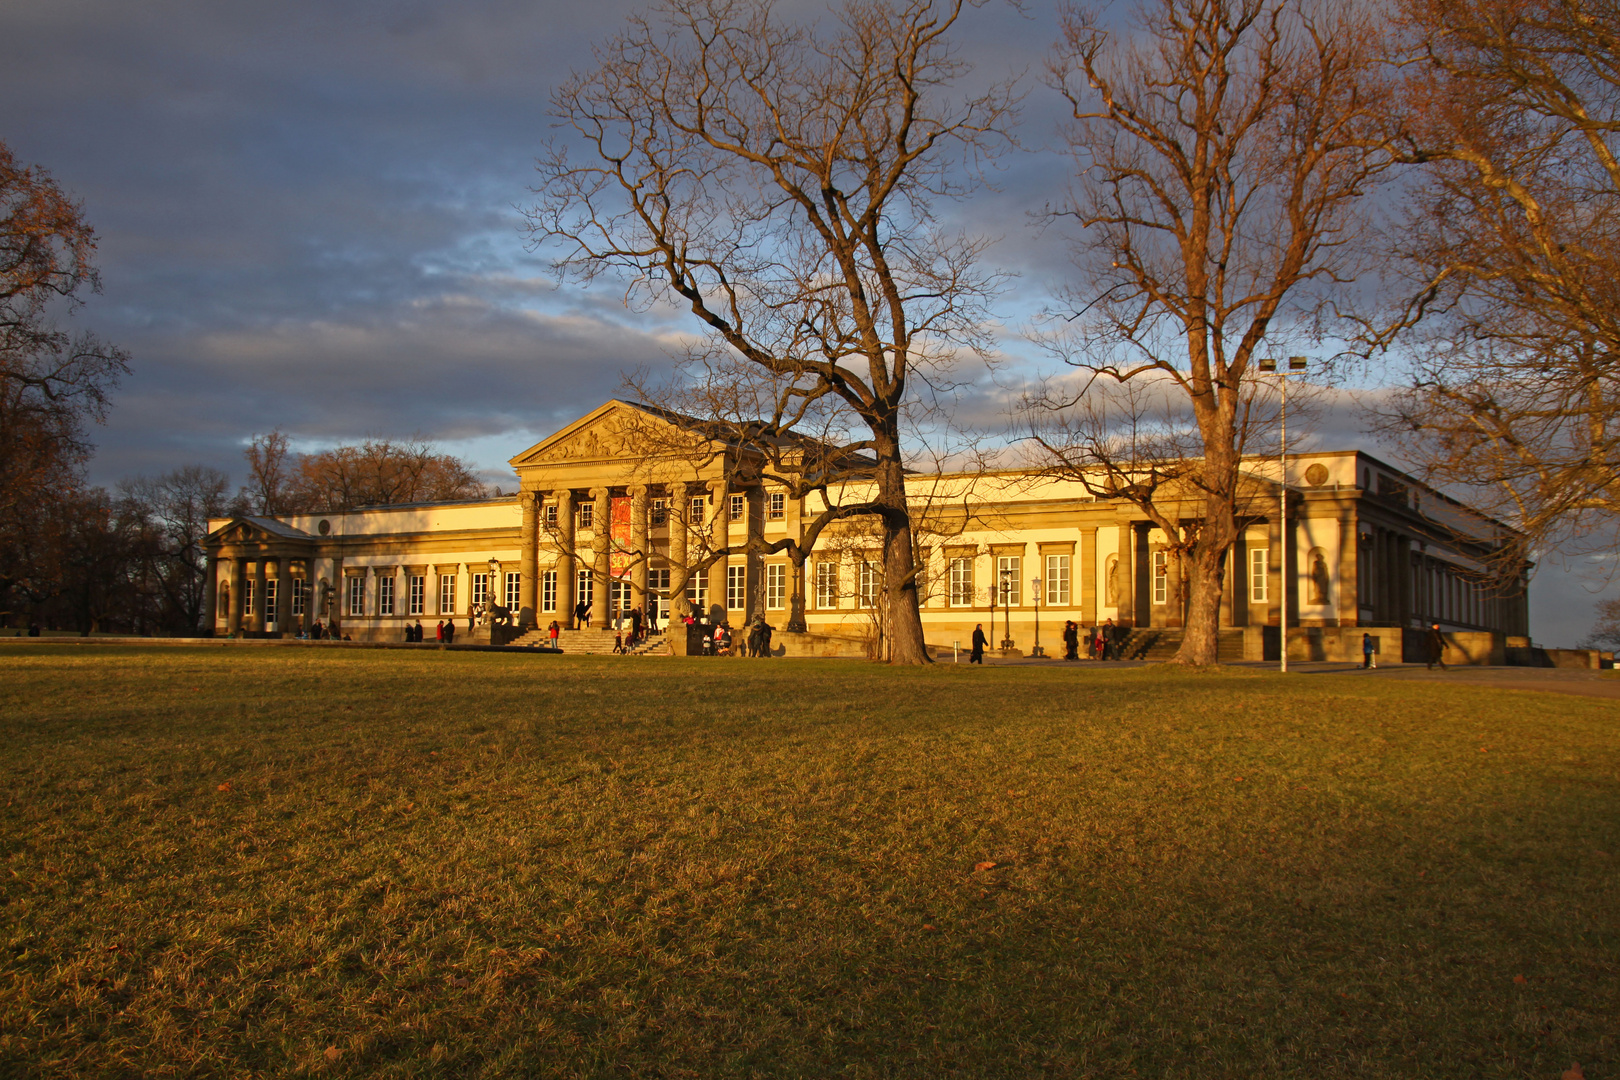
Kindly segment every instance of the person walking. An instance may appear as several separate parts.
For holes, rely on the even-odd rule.
[[[1116,629],[1113,619],[1108,618],[1101,630],[1103,641],[1102,660],[1119,660],[1116,636]]]
[[[1362,640],[1363,664],[1362,669],[1376,669],[1376,639],[1368,632],[1364,632]]]
[[[1064,660],[1079,660],[1078,650],[1079,646],[1079,627],[1074,621],[1068,620],[1065,624],[1063,638],[1066,648]]]
[[[446,620],[444,630],[444,642],[448,645],[453,644],[456,630],[454,618]]]
[[[981,624],[976,624],[971,640],[970,664],[975,663],[982,665],[985,648],[987,644],[987,639]]]
[[[1438,663],[1442,671],[1448,670],[1442,658],[1446,647],[1446,641],[1437,621],[1431,625],[1426,635],[1428,669],[1432,670],[1435,664]]]
[[[643,616],[640,608],[631,608],[629,614],[631,625],[631,642],[639,644],[642,639],[642,624]]]
[[[573,614],[576,628],[583,629],[589,614],[591,605],[582,600],[575,605]]]

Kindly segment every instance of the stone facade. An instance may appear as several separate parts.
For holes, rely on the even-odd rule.
[[[810,633],[848,639],[872,635],[879,578],[876,538],[857,524],[824,533],[803,566],[758,549],[802,531],[825,504],[820,493],[800,501],[749,477],[759,471],[740,448],[681,442],[679,419],[635,403],[611,401],[511,460],[521,482],[517,494],[475,502],[369,508],[345,513],[213,520],[208,543],[215,634],[289,636],[319,620],[355,640],[402,640],[406,624],[455,619],[463,641],[475,604],[491,598],[511,608],[519,626],[572,625],[575,604],[587,600],[591,627],[607,627],[614,607],[657,601],[665,618],[686,606],[737,625],[759,613],[778,628],[799,622]],[[1446,631],[1525,635],[1526,591],[1490,596],[1476,579],[1491,540],[1507,530],[1364,453],[1347,451],[1297,454],[1289,460],[1287,566],[1283,565],[1276,460],[1247,462],[1246,529],[1228,561],[1221,623],[1232,628],[1279,627],[1316,628],[1335,632],[1307,636],[1335,643],[1354,627],[1406,627],[1438,620]],[[1093,498],[1078,482],[1011,472],[915,476],[909,485],[926,565],[920,591],[926,640],[947,649],[982,622],[993,643],[1057,645],[1064,620],[1174,629],[1183,622],[1179,567],[1161,532],[1124,501]],[[828,493],[835,502],[858,501],[866,494],[857,482]]]

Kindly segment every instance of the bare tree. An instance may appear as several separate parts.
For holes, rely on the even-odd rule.
[[[976,266],[984,241],[948,232],[933,216],[936,203],[970,193],[979,163],[1003,147],[1014,98],[1006,86],[973,96],[954,92],[967,70],[947,41],[963,10],[962,0],[850,3],[826,30],[781,22],[766,0],[669,0],[597,50],[595,69],[571,78],[553,97],[554,112],[587,150],[577,162],[560,143],[540,162],[540,201],[530,214],[533,238],[561,246],[558,269],[589,281],[602,275],[623,276],[632,305],[672,301],[689,310],[708,334],[703,356],[719,395],[733,374],[751,372],[744,384],[760,406],[749,425],[752,441],[768,445],[793,439],[795,427],[820,414],[837,418],[823,430],[847,426],[847,435],[807,465],[812,473],[827,459],[866,463],[874,495],[861,505],[839,506],[838,515],[866,514],[881,519],[894,661],[928,663],[918,610],[901,432],[905,411],[925,386],[948,384],[957,352],[982,346],[985,306],[1000,281]]]
[[[229,494],[229,477],[219,470],[203,465],[189,465],[154,478],[139,477],[123,481],[118,489],[130,506],[128,515],[142,522],[141,556],[147,561],[145,581],[156,594],[154,618],[166,629],[195,633],[203,625],[206,570],[205,546],[209,519],[248,509],[239,502],[233,504]]]
[[[285,513],[294,512],[296,508],[290,504],[288,489],[292,480],[292,463],[289,459],[289,440],[287,435],[278,428],[266,434],[254,436],[243,454],[248,467],[249,482],[242,490],[242,496],[257,514],[274,517]]]
[[[305,454],[290,451],[288,437],[278,429],[262,436],[255,436],[244,453],[251,479],[240,496],[259,513],[271,516],[300,513],[341,512],[359,507],[420,502],[471,500],[487,497],[486,487],[473,474],[467,463],[452,455],[441,453],[429,442],[417,438],[402,443],[382,438]]]
[[[1079,227],[1074,256],[1083,276],[1070,292],[1073,308],[1061,354],[1083,374],[1077,390],[1038,395],[1037,405],[1061,412],[1076,407],[1095,386],[1145,380],[1174,395],[1185,422],[1119,440],[1117,431],[1062,447],[1048,440],[1053,470],[1129,499],[1164,532],[1187,570],[1185,636],[1176,660],[1194,665],[1215,663],[1224,566],[1240,528],[1241,462],[1252,428],[1253,362],[1283,336],[1320,333],[1335,293],[1365,269],[1356,242],[1361,203],[1392,163],[1384,148],[1391,90],[1374,65],[1379,35],[1373,19],[1353,5],[1315,7],[1304,0],[1149,0],[1131,34],[1109,33],[1094,13],[1069,11],[1049,76],[1073,107],[1068,139],[1078,174],[1070,197],[1050,218]]]
[[[1505,580],[1518,579],[1531,545],[1579,551],[1620,549],[1620,142],[1620,6],[1611,0],[1408,0],[1404,8],[1414,80],[1414,111],[1425,126],[1412,159],[1426,163],[1427,180],[1396,237],[1415,287],[1401,323],[1416,359],[1409,382],[1380,411],[1382,432],[1432,481],[1448,485],[1523,532],[1523,542],[1500,547],[1496,566]]]
[[[1620,649],[1620,598],[1601,601],[1597,604],[1597,619],[1589,636],[1583,647],[1594,648]]]

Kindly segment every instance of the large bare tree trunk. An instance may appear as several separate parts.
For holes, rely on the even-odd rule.
[[[1182,644],[1176,656],[1177,662],[1190,665],[1212,665],[1218,663],[1218,644],[1219,616],[1226,562],[1229,548],[1201,538],[1190,553],[1187,561],[1192,565],[1193,573],[1188,576],[1188,603]]]
[[[897,664],[931,664],[925,643],[918,600],[914,542],[907,504],[904,471],[899,460],[898,440],[891,453],[883,453],[877,476],[877,503],[891,511],[883,515],[883,564],[889,641],[888,660]]]

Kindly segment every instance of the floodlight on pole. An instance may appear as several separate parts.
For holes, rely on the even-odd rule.
[[[1039,642],[1039,613],[1042,596],[1042,580],[1039,576],[1031,579],[1031,584],[1035,610],[1034,633],[1034,642],[1031,652],[1032,658],[1042,658],[1044,654]]]
[[[1291,582],[1288,574],[1287,462],[1286,413],[1288,377],[1295,375],[1304,375],[1308,366],[1308,357],[1292,356],[1287,359],[1287,370],[1280,371],[1274,358],[1262,358],[1257,361],[1257,372],[1279,378],[1281,390],[1280,429],[1280,478],[1279,482],[1280,534],[1279,558],[1282,587],[1279,601],[1280,673],[1287,673],[1287,637],[1289,610],[1288,600]]]

